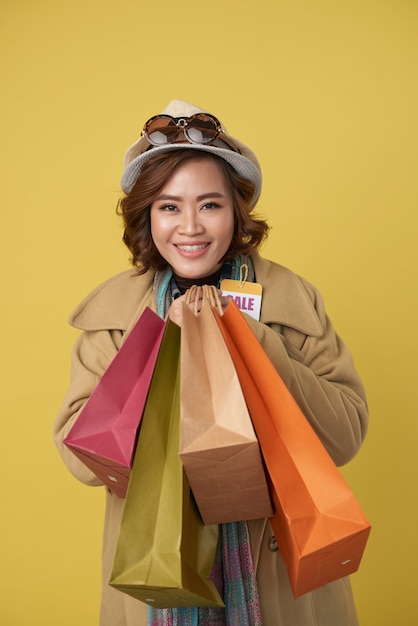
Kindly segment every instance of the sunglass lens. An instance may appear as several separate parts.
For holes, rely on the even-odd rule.
[[[219,132],[216,122],[212,117],[203,114],[199,114],[194,117],[190,118],[185,131],[189,140],[193,143],[205,144],[210,143],[216,138]]]
[[[149,140],[153,145],[158,146],[173,143],[177,140],[179,130],[174,119],[169,117],[159,117],[156,119],[150,120],[146,128],[146,132]]]

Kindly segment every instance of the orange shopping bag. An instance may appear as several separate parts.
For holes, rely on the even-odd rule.
[[[235,304],[231,302],[221,317],[214,308],[216,317],[234,361],[262,451],[271,482],[271,491],[275,512],[270,521],[280,550],[286,565],[294,596],[298,597],[327,583],[357,571],[361,560],[371,527],[356,499],[337,468],[272,364],[244,317]]]

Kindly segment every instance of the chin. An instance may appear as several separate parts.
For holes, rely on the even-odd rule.
[[[183,278],[192,280],[193,279],[200,279],[210,275],[216,272],[221,266],[221,264],[217,264],[217,265],[213,267],[203,268],[183,268],[185,267],[179,268],[173,267],[174,273]]]

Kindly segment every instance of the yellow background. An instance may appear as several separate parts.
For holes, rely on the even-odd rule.
[[[78,333],[66,325],[66,317],[81,298],[99,282],[128,266],[128,252],[121,243],[121,228],[115,212],[123,151],[136,139],[144,121],[174,97],[192,101],[219,116],[232,133],[249,144],[259,156],[264,172],[264,188],[259,208],[274,227],[263,254],[302,273],[322,291],[335,326],[350,347],[368,391],[372,424],[364,447],[344,473],[374,526],[360,570],[352,579],[362,626],[412,626],[418,623],[417,562],[417,365],[417,129],[418,3],[414,0],[197,0],[146,2],[138,0],[1,0],[0,7],[1,101],[1,313],[2,317],[1,470],[3,493],[0,520],[0,622],[6,626],[97,625],[100,584],[100,550],[103,509],[103,491],[77,484],[61,462],[51,441],[52,424],[68,383],[70,349]]]

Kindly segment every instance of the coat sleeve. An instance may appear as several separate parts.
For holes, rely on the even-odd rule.
[[[70,386],[55,421],[53,431],[54,441],[63,460],[70,471],[77,479],[86,484],[95,486],[103,484],[100,479],[77,458],[67,447],[63,442],[104,372],[116,354],[121,341],[122,333],[117,331],[98,330],[100,331],[86,331],[81,334],[72,351],[71,374]]]
[[[304,284],[315,310],[323,332],[316,336],[310,336],[280,324],[263,324],[248,317],[249,323],[273,364],[304,414],[311,424],[327,450],[337,465],[344,465],[357,453],[366,434],[368,422],[368,413],[366,395],[361,381],[355,369],[350,352],[334,330],[331,322],[325,312],[321,295],[308,283]]]

